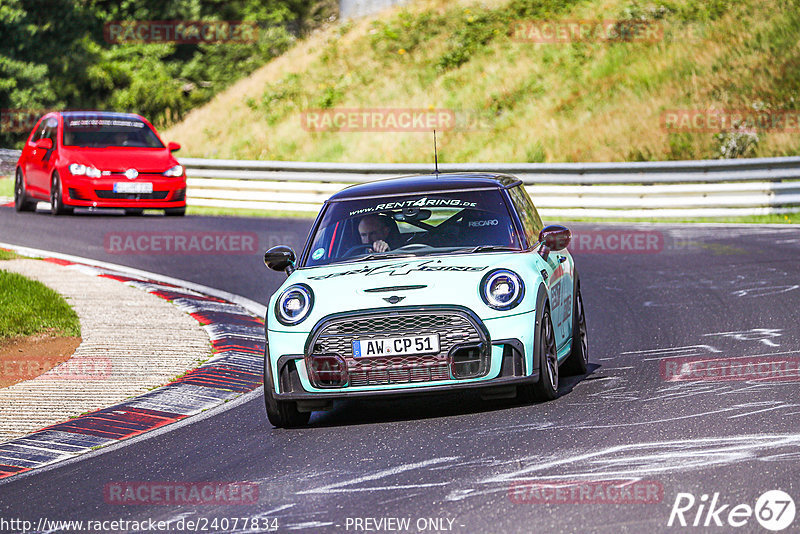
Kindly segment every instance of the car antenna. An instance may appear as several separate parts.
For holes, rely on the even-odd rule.
[[[434,173],[438,175],[439,174],[438,165],[438,156],[437,149],[436,136],[436,132],[434,128],[433,132],[434,142],[434,149],[435,165],[435,169]]]

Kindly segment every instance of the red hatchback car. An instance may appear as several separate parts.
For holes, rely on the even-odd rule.
[[[53,215],[71,213],[75,207],[125,208],[126,213],[141,214],[144,209],[164,209],[166,215],[184,215],[186,208],[186,178],[184,169],[171,153],[181,148],[177,143],[164,144],[150,123],[139,115],[126,113],[69,111],[48,113],[40,119],[27,141],[17,164],[15,180],[15,206],[17,211],[33,211],[38,200],[51,202]]]

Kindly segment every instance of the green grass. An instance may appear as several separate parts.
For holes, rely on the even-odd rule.
[[[33,335],[44,332],[51,332],[65,336],[80,336],[80,326],[77,314],[58,293],[41,283],[18,274],[0,270],[0,326],[0,340],[16,337]]]
[[[760,215],[735,217],[703,218],[605,218],[577,217],[561,218],[551,217],[547,218],[549,222],[557,221],[562,222],[612,222],[616,223],[625,222],[678,223],[719,223],[742,224],[800,224],[800,211],[799,213]],[[191,215],[243,217],[313,219],[316,213],[292,212],[286,211],[221,208],[191,207],[186,212]]]
[[[187,211],[187,215],[210,216],[223,216],[246,217],[277,218],[287,218],[312,219],[316,217],[317,212],[297,212],[273,210],[260,210],[248,209],[226,208],[204,207],[193,206],[189,205]]]
[[[14,185],[13,180],[9,177],[0,177],[0,196],[13,197],[14,193]]]
[[[221,158],[299,161],[379,162],[419,162],[431,159],[431,138],[426,132],[314,132],[303,126],[303,112],[319,108],[383,108],[448,109],[478,120],[462,128],[442,131],[438,141],[440,162],[597,161],[660,160],[789,155],[800,153],[798,138],[792,130],[759,131],[755,139],[728,128],[720,134],[696,130],[681,133],[662,126],[662,112],[678,109],[754,109],[797,112],[800,16],[795,4],[773,0],[525,0],[430,0],[410,3],[377,16],[331,26],[304,40],[241,83],[235,84],[163,134],[182,143],[185,156]],[[521,41],[512,31],[514,22],[562,19],[645,21],[664,33],[652,41],[600,41],[542,44]]]
[[[793,213],[789,214],[775,214],[734,217],[702,218],[633,218],[629,219],[625,218],[614,219],[610,218],[604,218],[576,217],[560,219],[552,218],[547,218],[547,222],[552,222],[556,220],[560,222],[638,222],[661,223],[667,224],[674,223],[716,223],[739,224],[800,224],[800,213]]]
[[[22,257],[15,253],[15,252],[3,249],[0,249],[0,261],[6,260],[17,259],[21,258]]]

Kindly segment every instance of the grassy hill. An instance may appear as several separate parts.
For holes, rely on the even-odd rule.
[[[622,0],[488,0],[484,2],[421,0],[371,19],[348,22],[320,30],[165,131],[164,137],[184,144],[183,156],[248,159],[369,162],[418,162],[432,159],[430,132],[311,132],[303,128],[302,114],[307,109],[398,108],[448,109],[479,118],[480,128],[464,131],[445,131],[440,134],[440,162],[468,162],[615,161],[794,155],[800,153],[800,137],[796,131],[673,132],[662,127],[663,112],[675,109],[740,109],[770,111],[800,111],[800,0],[664,0],[653,2]],[[514,29],[520,20],[617,20],[624,24],[647,22],[664,34],[651,41],[591,39],[568,43],[524,43]]]

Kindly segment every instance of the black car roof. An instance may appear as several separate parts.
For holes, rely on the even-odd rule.
[[[391,178],[350,186],[336,193],[329,198],[328,202],[333,202],[370,197],[380,197],[420,193],[433,193],[437,192],[508,188],[521,183],[519,179],[511,175],[495,173],[442,173],[426,175],[414,175]]]

